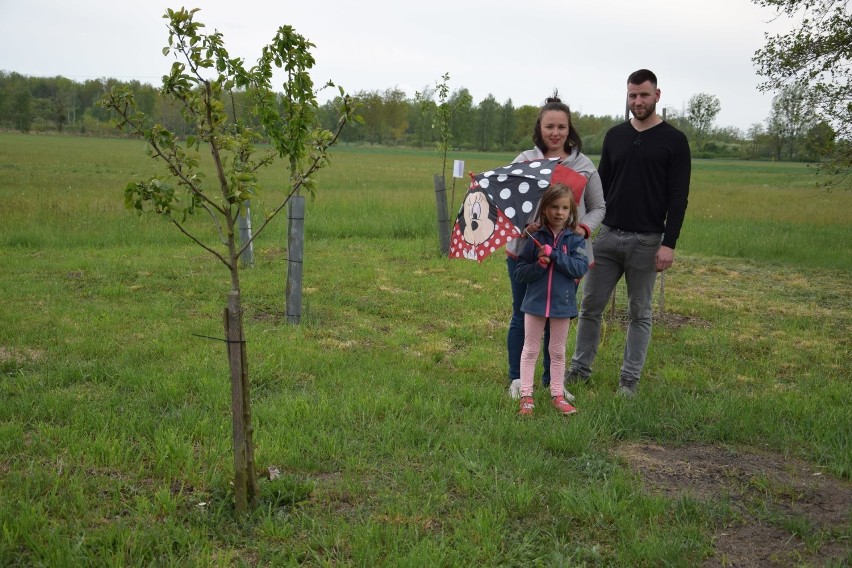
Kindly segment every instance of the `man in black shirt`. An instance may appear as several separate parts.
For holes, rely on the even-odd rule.
[[[618,391],[629,398],[636,394],[651,335],[653,291],[657,273],[667,270],[673,263],[674,251],[686,210],[691,171],[691,154],[685,135],[656,114],[655,107],[660,97],[656,76],[650,70],[642,69],[630,74],[627,83],[627,100],[633,118],[610,129],[605,137],[598,171],[601,177],[606,205],[606,215],[593,244],[596,262],[586,275],[577,330],[576,345],[566,383],[589,379],[598,347],[602,314],[615,286],[623,275],[627,285],[629,322]]]

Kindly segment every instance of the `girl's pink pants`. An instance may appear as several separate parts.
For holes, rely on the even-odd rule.
[[[541,349],[541,345],[545,324],[548,318],[533,315],[525,314],[525,339],[520,362],[521,396],[532,396],[534,385],[535,366]],[[563,392],[566,361],[566,342],[570,326],[570,318],[550,318],[550,340],[549,349],[551,361],[550,375],[551,379],[550,386],[551,396],[561,396]]]

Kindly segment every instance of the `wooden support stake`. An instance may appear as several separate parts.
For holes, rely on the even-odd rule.
[[[444,176],[435,174],[434,177],[434,184],[437,214],[437,219],[441,253],[445,256],[449,254],[450,232],[450,222],[448,212],[446,190]]]
[[[235,507],[238,515],[245,515],[249,510],[247,436],[245,421],[245,405],[243,373],[244,366],[242,342],[239,292],[233,291],[229,295],[228,304],[224,311],[224,325],[231,379],[232,409],[232,441],[234,464],[234,483]]]
[[[288,206],[288,269],[286,291],[286,318],[288,323],[299,325],[302,313],[302,278],[304,254],[304,232],[305,200],[304,196],[295,195],[290,198]]]
[[[238,215],[238,227],[241,246],[251,241],[252,233],[250,207],[250,201],[244,201],[244,214]],[[243,266],[250,267],[254,265],[253,246],[251,242],[248,247],[244,250],[240,256],[240,260]]]
[[[225,309],[224,320],[232,387],[232,429],[235,475],[234,480],[235,504],[238,514],[244,514],[256,508],[259,491],[255,467],[249,381],[246,348],[242,325],[242,318],[239,293],[233,290],[229,295],[228,305]]]

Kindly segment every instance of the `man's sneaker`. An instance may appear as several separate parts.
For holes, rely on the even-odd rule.
[[[568,402],[564,397],[560,396],[556,396],[551,399],[553,406],[563,415],[570,415],[576,413],[577,409]]]
[[[572,384],[581,382],[586,383],[589,381],[589,377],[582,375],[577,369],[571,369],[566,372],[565,377],[565,384]]]
[[[531,416],[533,413],[534,405],[533,396],[525,396],[520,398],[519,415],[526,416]]]
[[[511,398],[516,400],[520,398],[520,379],[515,379],[510,382],[509,394]]]
[[[575,400],[575,396],[566,389],[568,388],[563,387],[563,396],[566,401],[570,402],[574,402]]]
[[[626,377],[621,377],[619,383],[619,387],[617,393],[622,396],[629,399],[635,397],[638,393],[638,380],[631,379]]]

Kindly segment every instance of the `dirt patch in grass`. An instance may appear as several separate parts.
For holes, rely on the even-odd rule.
[[[283,321],[283,316],[280,312],[276,312],[265,310],[259,310],[254,312],[251,317],[253,321],[267,323],[278,324]]]
[[[725,503],[731,509],[714,536],[714,555],[705,561],[704,567],[799,566],[845,565],[850,556],[850,515],[852,511],[852,483],[832,477],[811,464],[777,455],[709,445],[664,447],[652,444],[632,443],[620,446],[616,452],[640,475],[647,490],[674,498],[689,496],[707,503]]]
[[[44,357],[44,352],[40,350],[25,348],[16,348],[0,345],[0,376],[13,376],[31,364],[41,361]]]
[[[653,314],[653,325],[660,326],[672,329],[679,329],[685,327],[693,327],[706,329],[711,327],[710,322],[697,317],[678,314],[670,311],[661,312],[656,309]],[[621,328],[626,330],[629,324],[629,319],[626,311],[620,309],[613,315],[609,307],[605,313],[605,320],[609,322],[614,322]]]
[[[682,315],[673,312],[667,311],[665,312],[654,312],[653,319],[654,324],[676,329],[683,327],[696,327],[705,329],[710,327],[710,322],[697,317]],[[624,322],[629,323],[626,317]]]
[[[16,361],[37,361],[42,359],[44,352],[40,350],[25,348],[17,348],[7,347],[0,345],[0,363],[6,363]]]

